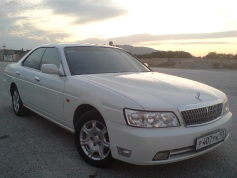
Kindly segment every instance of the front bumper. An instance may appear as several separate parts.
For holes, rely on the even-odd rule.
[[[110,145],[112,156],[116,159],[124,161],[130,163],[140,165],[149,165],[164,164],[178,161],[194,157],[200,155],[209,151],[222,144],[223,142],[219,143],[207,148],[200,151],[195,151],[195,147],[196,139],[200,137],[204,136],[216,131],[225,129],[227,134],[225,141],[229,136],[232,121],[231,117],[232,115],[230,111],[229,113],[224,116],[220,119],[215,122],[206,125],[195,127],[184,127],[184,126],[169,128],[138,128],[132,127],[122,124],[111,121],[106,122],[109,133],[110,141]],[[157,152],[161,152],[163,151],[170,151],[170,155],[169,158],[165,160],[153,161],[153,157],[155,156]],[[118,147],[127,149],[132,151],[130,157],[121,156],[118,152]]]

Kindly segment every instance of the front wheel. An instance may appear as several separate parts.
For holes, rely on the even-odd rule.
[[[111,164],[114,160],[112,157],[110,149],[109,137],[106,125],[101,115],[96,111],[89,111],[82,116],[76,125],[75,130],[75,141],[77,149],[82,158],[88,163],[94,166],[99,167],[105,167]]]

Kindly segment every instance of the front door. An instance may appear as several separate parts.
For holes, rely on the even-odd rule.
[[[41,73],[43,72],[39,71],[35,77],[37,82],[38,82],[38,87],[36,92],[37,94],[36,98],[37,102],[36,104],[39,109],[44,113],[51,118],[56,120],[61,123],[63,122],[63,110],[64,92],[65,78],[66,77],[52,74]],[[57,67],[62,69],[61,57],[59,52],[57,48],[46,48],[46,50],[43,56],[40,66],[43,64],[55,64]]]

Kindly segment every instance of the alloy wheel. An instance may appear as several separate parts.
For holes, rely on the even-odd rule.
[[[108,156],[110,152],[110,147],[108,133],[106,126],[102,123],[96,120],[90,120],[83,125],[81,130],[80,133],[79,138],[82,149],[87,156],[91,159],[96,160],[102,160]]]
[[[17,112],[18,114],[20,107],[20,98],[19,94],[17,90],[15,90],[13,94],[13,107],[16,113]]]

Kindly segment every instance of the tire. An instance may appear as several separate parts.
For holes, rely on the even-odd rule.
[[[75,129],[75,142],[77,149],[83,160],[90,164],[90,165],[102,168],[111,165],[114,161],[111,154],[109,141],[109,137],[106,125],[103,118],[102,117],[97,111],[93,110],[87,112],[81,116],[81,117],[77,123]]]
[[[27,113],[27,109],[25,108],[23,104],[19,93],[17,87],[14,87],[13,91],[12,92],[12,105],[14,113],[18,116],[23,116]]]

